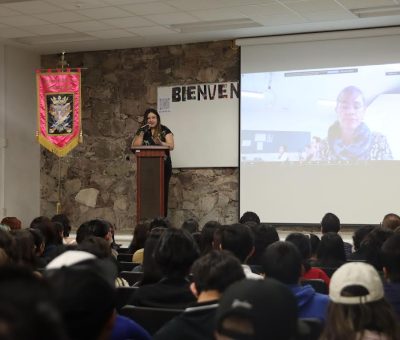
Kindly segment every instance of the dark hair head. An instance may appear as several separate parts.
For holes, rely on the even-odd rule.
[[[286,241],[291,243],[294,244],[299,251],[302,257],[302,262],[306,272],[310,270],[311,266],[309,262],[311,255],[311,245],[310,240],[308,236],[301,233],[291,233],[286,237]]]
[[[382,264],[386,272],[387,277],[390,282],[400,283],[400,234],[395,233],[386,240],[383,244],[381,248]]]
[[[28,230],[32,235],[34,242],[35,246],[35,250],[36,256],[41,256],[44,249],[44,239],[43,235],[40,230],[36,229],[29,228]]]
[[[95,219],[88,221],[89,228],[94,236],[105,238],[111,231],[112,227],[110,223],[108,221],[100,219]]]
[[[400,216],[397,216],[399,215],[392,213],[388,213],[390,214],[385,215],[382,221],[381,226],[388,229],[395,230],[399,225],[400,227]]]
[[[77,250],[85,251],[94,255],[98,258],[100,259],[109,258],[111,257],[111,248],[108,242],[103,238],[102,238],[95,236],[89,236],[86,238],[78,245]]]
[[[54,224],[48,217],[44,216],[40,216],[32,220],[30,227],[31,228],[40,230],[44,237],[46,246],[50,244],[59,244],[60,242],[60,237],[57,228]]]
[[[245,278],[242,266],[237,258],[227,251],[219,251],[213,250],[195,261],[192,268],[193,278],[193,282],[195,283],[197,292],[199,293],[204,291],[213,290],[223,293],[228,286],[237,281]]]
[[[346,259],[344,247],[344,243],[341,237],[336,233],[332,232],[328,232],[321,237],[321,241],[317,252],[318,264],[322,266],[329,267],[338,267],[346,261]]]
[[[154,219],[150,222],[150,231],[154,228],[160,227],[169,228],[171,227],[171,224],[167,217],[158,217]]]
[[[162,278],[162,274],[160,269],[154,258],[154,252],[160,238],[163,233],[165,232],[166,228],[162,227],[156,227],[150,231],[149,235],[145,243],[143,257],[143,274],[141,282],[140,280],[140,285],[148,284],[158,282]]]
[[[133,253],[139,249],[145,248],[144,247],[150,228],[150,224],[146,222],[142,222],[137,224],[133,232],[133,238],[129,247],[129,253]]]
[[[71,230],[70,220],[68,218],[65,214],[56,214],[58,215],[54,215],[51,220],[52,222],[56,222],[60,223],[63,227],[63,235],[64,237],[68,237]]]
[[[374,226],[370,225],[366,225],[368,226],[363,226],[358,228],[354,233],[352,239],[353,237],[353,241],[354,249],[355,251],[359,250],[361,243],[365,238],[374,228]]]
[[[83,240],[93,234],[93,229],[91,224],[90,226],[88,221],[83,223],[78,227],[76,235],[76,242],[79,244],[83,242]]]
[[[254,212],[250,211],[246,211],[241,217],[239,221],[239,223],[244,224],[247,222],[251,221],[256,223],[258,224],[260,223],[260,219],[258,215]]]
[[[322,233],[332,232],[337,233],[340,231],[340,220],[335,214],[331,213],[326,213],[322,219],[321,224],[321,229]]]
[[[50,284],[53,288],[55,292],[56,301],[66,324],[67,331],[71,339],[81,340],[93,340],[98,339],[108,321],[113,315],[116,303],[115,288],[98,273],[98,267],[94,266],[97,260],[92,260],[79,263],[70,267],[65,267],[45,272]]]
[[[196,232],[199,232],[199,225],[197,221],[195,219],[191,218],[186,220],[185,220],[182,225],[181,228],[188,231],[191,235],[192,234]]]
[[[206,222],[201,231],[200,244],[200,250],[202,254],[205,254],[212,250],[213,248],[214,233],[217,228],[222,225],[219,222],[215,221],[210,221]]]
[[[155,260],[158,264],[165,277],[183,277],[189,274],[191,266],[200,254],[196,243],[191,235],[187,231],[180,229],[168,228],[161,236],[156,247],[154,255]]]
[[[254,236],[254,253],[248,261],[249,264],[260,265],[261,257],[266,248],[271,244],[279,240],[279,236],[276,230],[273,226],[265,224],[254,224],[249,227],[252,229]]]
[[[310,240],[311,252],[311,256],[315,256],[317,252],[318,247],[320,243],[320,240],[318,236],[314,234],[310,233],[312,234],[309,234]]]
[[[289,242],[278,241],[270,245],[266,250],[263,255],[261,264],[265,273],[266,277],[273,278],[286,284],[298,284],[301,275],[302,265],[302,257],[296,246]]]
[[[16,251],[15,240],[11,234],[7,231],[0,229],[0,249],[2,249],[10,261],[14,261],[16,257]]]
[[[243,264],[251,254],[254,247],[254,236],[252,230],[247,225],[241,224],[233,224],[231,225],[227,225],[222,228],[221,241],[221,245],[222,249],[231,251]]]
[[[5,217],[1,220],[0,224],[6,225],[12,230],[17,230],[21,229],[22,225],[21,221],[18,218],[14,217]]]
[[[51,292],[45,281],[39,278],[30,270],[26,268],[14,266],[4,266],[0,268],[0,299],[1,303],[0,312],[0,338],[12,340],[65,340],[66,336],[63,323],[59,312],[55,305]]]
[[[36,258],[35,251],[35,245],[33,235],[26,229],[21,230],[16,230],[13,235],[15,240],[15,246],[16,254],[17,258],[16,259],[18,264],[25,266],[32,269],[35,267],[35,262]]]
[[[394,234],[393,230],[387,228],[379,227],[375,227],[371,232],[367,234],[363,241],[361,243],[361,247],[364,251],[366,255],[366,261],[375,267],[376,270],[381,271],[382,267],[381,248],[383,244],[388,238]]]

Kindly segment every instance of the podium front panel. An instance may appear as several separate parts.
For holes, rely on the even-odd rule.
[[[139,174],[139,178],[141,189],[139,193],[140,207],[140,219],[152,219],[160,215],[160,208],[161,204],[160,189],[161,185],[160,180],[160,174],[159,157],[150,157],[148,158],[141,158],[141,170]]]

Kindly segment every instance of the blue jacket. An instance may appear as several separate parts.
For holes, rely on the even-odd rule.
[[[289,285],[289,287],[296,298],[298,303],[299,313],[299,318],[317,318],[324,322],[326,317],[327,308],[329,301],[329,297],[326,295],[318,293],[309,285],[303,285],[305,286],[297,285]]]
[[[398,320],[400,320],[400,283],[384,283],[385,298],[392,306],[396,314],[397,314]]]

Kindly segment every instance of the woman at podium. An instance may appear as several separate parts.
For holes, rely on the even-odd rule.
[[[164,192],[165,216],[167,215],[168,207],[168,193],[169,183],[172,172],[172,164],[169,151],[174,149],[174,139],[173,134],[169,128],[161,124],[160,116],[156,109],[148,108],[143,115],[143,124],[136,132],[132,143],[132,147],[139,146],[149,146],[153,145],[165,146],[169,148],[166,152],[166,156],[164,160]]]

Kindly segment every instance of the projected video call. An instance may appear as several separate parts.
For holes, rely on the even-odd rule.
[[[388,64],[337,68],[241,74],[241,162],[341,162],[400,160],[400,136],[398,132],[400,124],[400,64]]]

